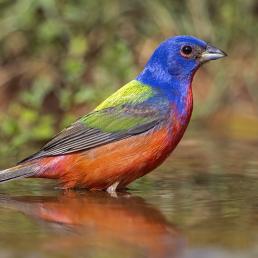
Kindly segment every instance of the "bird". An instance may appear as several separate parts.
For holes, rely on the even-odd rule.
[[[192,81],[195,74],[199,67],[206,62],[228,56],[225,52],[196,37],[187,35],[178,35],[165,40],[156,48],[141,72],[131,81],[119,89],[105,100],[92,111],[76,121],[56,135],[37,152],[19,162],[16,166],[0,171],[0,182],[5,182],[13,179],[24,178],[39,178],[58,179],[59,187],[65,190],[72,189],[85,189],[94,191],[105,190],[111,193],[124,189],[127,185],[158,167],[169,155],[175,148],[183,136],[190,120],[193,108]]]

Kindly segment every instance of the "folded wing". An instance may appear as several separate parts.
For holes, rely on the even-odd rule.
[[[63,155],[80,151],[90,150],[90,149],[116,141],[118,141],[132,136],[144,133],[157,127],[166,119],[167,112],[166,103],[163,103],[159,106],[154,106],[145,101],[135,105],[125,104],[94,111],[76,122],[69,127],[65,129],[50,141],[39,151],[21,161],[22,162],[29,161],[43,157]]]

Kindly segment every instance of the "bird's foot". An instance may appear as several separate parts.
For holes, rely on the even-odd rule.
[[[119,182],[117,181],[114,183],[105,190],[110,194],[111,197],[115,197],[116,199],[117,196],[116,189],[119,184]]]

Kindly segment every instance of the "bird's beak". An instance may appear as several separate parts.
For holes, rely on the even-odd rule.
[[[205,51],[203,52],[202,53],[200,57],[200,62],[203,63],[207,62],[211,60],[215,60],[227,56],[227,54],[223,51],[213,46],[209,45],[207,45],[207,47]]]

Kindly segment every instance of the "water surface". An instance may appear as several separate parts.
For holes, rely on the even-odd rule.
[[[67,257],[114,258],[126,257],[135,258],[146,257],[161,258],[165,257],[188,258],[244,258],[258,257],[258,189],[257,185],[258,171],[258,141],[254,138],[249,139],[212,133],[202,130],[195,130],[188,133],[177,149],[167,162],[155,171],[132,184],[127,192],[119,193],[117,197],[113,197],[104,192],[92,193],[81,191],[63,192],[54,188],[56,182],[44,180],[27,179],[0,185],[0,257]],[[11,163],[1,159],[1,168]]]

